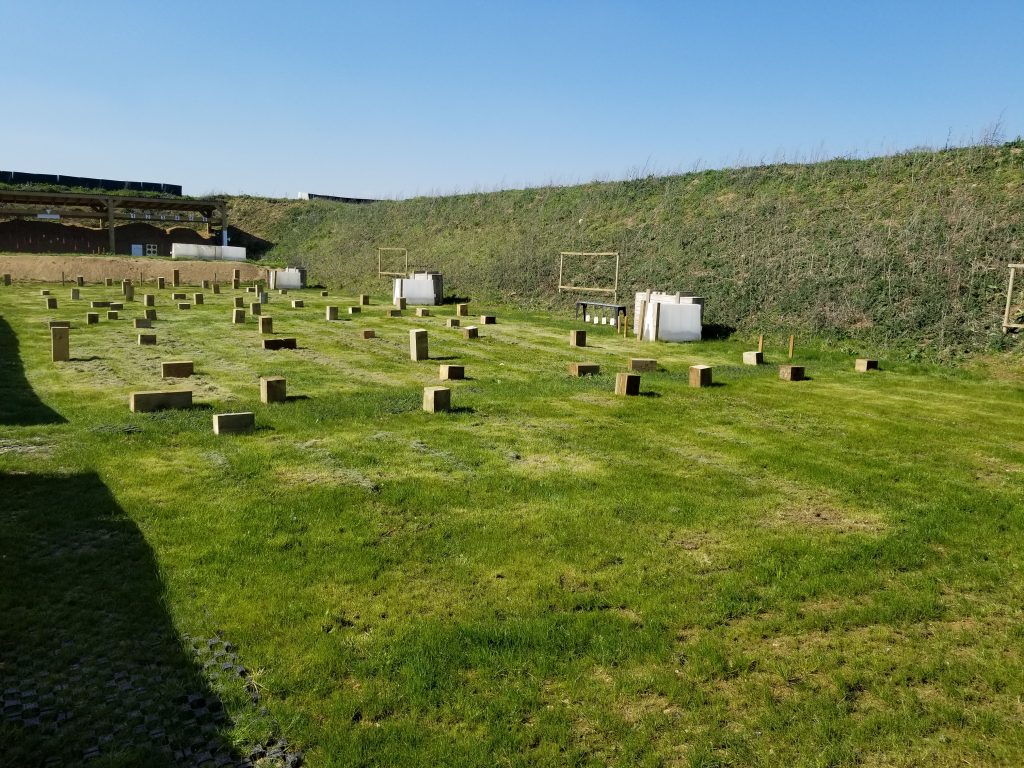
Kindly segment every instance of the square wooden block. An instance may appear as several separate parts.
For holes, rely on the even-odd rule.
[[[300,299],[296,299],[291,302],[292,308],[304,308],[304,301]]]
[[[148,319],[142,318],[135,318],[134,321],[134,329],[152,329],[152,321]]]
[[[456,316],[461,317],[468,317],[469,305],[468,303],[461,303],[456,305],[455,309],[456,311]]]
[[[855,372],[866,372],[874,370],[879,370],[879,365],[877,360],[871,359],[856,359],[855,366]]]
[[[430,317],[430,310],[427,308],[421,308],[416,308],[415,313],[417,317]]]
[[[338,320],[339,314],[339,308],[336,306],[327,306],[325,309],[325,320],[330,321],[334,321]]]
[[[109,320],[117,320],[119,316],[118,311],[112,310],[108,310],[105,317]]]
[[[161,374],[163,378],[184,378],[191,377],[194,372],[194,365],[193,361],[166,361],[161,363]]]
[[[590,375],[599,375],[601,367],[597,364],[581,362],[572,362],[567,365],[570,376],[579,377]]]
[[[468,326],[463,329],[463,333],[464,339],[478,339],[478,328],[475,326]]]
[[[763,352],[757,351],[745,351],[742,355],[743,364],[748,365],[754,365],[754,366],[763,364]]]
[[[480,315],[480,324],[486,325],[491,324],[496,324],[496,316],[490,315]]]
[[[396,318],[402,316],[402,311],[399,309],[390,309],[385,312],[387,318]]]
[[[86,320],[87,324],[99,324],[99,313],[94,312],[86,313]]]
[[[242,434],[254,431],[255,427],[255,414],[252,412],[239,412],[235,413],[215,414],[213,417],[213,432],[218,435],[225,434]]]
[[[187,302],[180,302],[177,306],[179,310],[187,310],[191,309],[191,304]]]
[[[640,358],[630,358],[628,362],[628,370],[635,372],[654,372],[657,368],[657,363],[656,359]]]
[[[439,368],[439,376],[440,380],[460,380],[464,379],[464,366],[460,365],[441,364]]]
[[[805,377],[805,370],[803,366],[785,364],[779,366],[779,379],[787,381],[802,381]]]
[[[261,402],[265,404],[277,402],[285,402],[287,398],[286,378],[275,375],[274,377],[260,377],[260,396]]]
[[[620,372],[616,374],[615,391],[615,395],[632,396],[639,395],[640,389],[640,375],[636,373]]]
[[[144,309],[144,318],[152,322],[157,320],[157,310],[152,308]]]
[[[572,347],[586,347],[586,330],[570,330],[569,345]]]
[[[193,392],[189,390],[170,390],[166,391],[143,391],[130,393],[129,404],[131,412],[148,412],[166,409],[184,409],[191,408],[193,401]]]
[[[414,329],[409,331],[410,347],[410,359],[414,361],[420,361],[428,359],[428,332],[424,329]]]
[[[423,410],[427,412],[434,412],[449,411],[451,406],[451,389],[444,387],[437,386],[433,387],[425,387],[423,395]]]
[[[347,310],[348,314],[350,315],[361,314],[361,306],[350,306]]]
[[[360,305],[367,306],[370,304],[370,296],[366,294],[359,294],[359,301]]]
[[[69,346],[70,331],[69,327],[50,327],[51,341],[51,362],[57,362],[70,361],[70,356]]]
[[[156,334],[138,334],[138,345],[154,345],[157,343],[157,339]]]
[[[233,324],[244,324],[246,320],[246,313],[245,309],[235,308],[232,312],[232,320]]]
[[[273,331],[273,320],[271,316],[261,316],[259,320],[259,332],[262,334],[271,334]]]
[[[446,321],[446,326],[449,328],[456,328],[460,327],[460,322],[459,318],[448,318]]]
[[[394,300],[394,306],[400,310],[406,309],[407,305],[407,301],[404,297],[400,297]]]
[[[703,365],[694,365],[689,368],[689,386],[696,388],[710,387],[712,384],[712,374],[713,370],[711,366]]]

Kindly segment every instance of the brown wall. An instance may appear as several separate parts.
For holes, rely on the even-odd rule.
[[[166,259],[146,258],[88,256],[24,255],[0,255],[0,274],[9,273],[14,280],[58,282],[63,278],[71,282],[80,274],[87,282],[96,283],[110,277],[118,281],[127,277],[136,282],[152,281],[161,276],[170,280],[173,269],[179,269],[182,282],[189,284],[199,284],[203,280],[218,280],[222,282],[230,282],[234,268],[241,269],[241,280],[250,281],[267,278],[267,269],[248,263],[221,261],[216,262],[200,261],[173,261]]]
[[[107,253],[109,240],[107,231],[103,229],[46,221],[13,219],[0,222],[0,252],[43,253]],[[160,256],[170,256],[172,243],[205,244],[220,244],[215,238],[207,238],[199,231],[186,227],[174,227],[168,230],[147,222],[129,222],[115,227],[116,253],[130,255],[132,244],[156,244]]]

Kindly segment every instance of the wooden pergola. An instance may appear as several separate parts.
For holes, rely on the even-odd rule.
[[[97,220],[108,232],[110,253],[115,253],[115,222],[127,221],[146,222],[165,222],[185,224],[205,224],[208,237],[219,232],[222,242],[226,240],[228,221],[227,202],[221,199],[198,199],[78,193],[0,190],[0,219],[14,218],[56,221],[67,219]]]

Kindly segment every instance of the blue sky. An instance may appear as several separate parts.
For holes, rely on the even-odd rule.
[[[385,197],[574,182],[787,159],[804,160],[847,154],[866,156],[981,139],[996,126],[1008,140],[1024,133],[1024,2],[512,2],[174,2],[46,2],[0,0],[6,66],[0,80],[0,169],[181,183],[187,195],[215,192],[292,196],[301,191],[357,196]]]

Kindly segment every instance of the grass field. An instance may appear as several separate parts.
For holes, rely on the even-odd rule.
[[[158,292],[157,347],[138,346],[131,322],[142,306],[130,303],[119,320],[85,326],[88,299],[118,299],[118,289],[88,285],[73,303],[65,286],[0,287],[0,597],[0,750],[7,765],[204,764],[191,727],[175,713],[202,700],[202,733],[232,745],[236,764],[273,751],[312,766],[891,766],[1018,765],[1024,752],[1024,536],[1024,368],[1018,356],[951,370],[882,359],[881,373],[854,374],[853,358],[873,351],[799,338],[796,357],[812,380],[792,384],[777,379],[785,339],[767,338],[765,367],[738,365],[749,338],[684,345],[643,344],[591,326],[588,350],[569,349],[570,318],[472,305],[499,316],[474,342],[443,326],[452,308],[438,307],[431,318],[384,318],[380,298],[353,319],[343,313],[354,298],[294,292],[264,305],[278,334],[298,337],[299,351],[263,352],[254,321],[231,325],[231,290],[185,312],[174,308],[169,290]],[[194,359],[198,375],[170,384],[194,389],[196,408],[132,415],[128,392],[161,388],[160,360]],[[421,394],[444,361],[466,365],[468,381],[452,382],[454,413],[422,413]],[[659,370],[642,376],[642,397],[614,397],[613,378],[630,356],[658,358]],[[255,410],[257,433],[230,438],[211,434],[212,413]],[[72,319],[72,362],[50,364],[47,319]],[[293,400],[261,406],[258,377],[285,375]],[[431,362],[409,361],[408,330],[429,329]],[[717,387],[688,389],[687,367],[713,364]],[[574,359],[600,363],[602,376],[573,380],[565,368]],[[60,308],[46,311],[39,288],[51,287]],[[327,304],[342,306],[342,321],[324,321]]]

